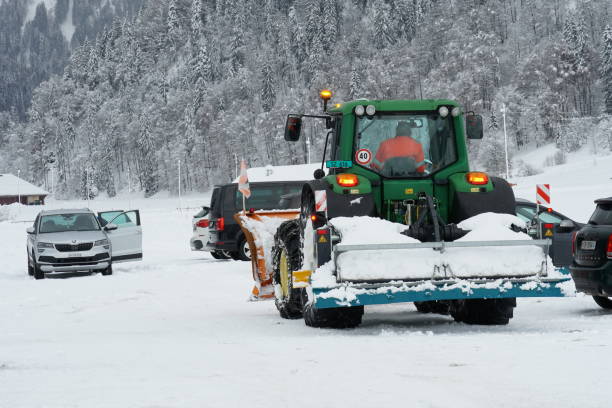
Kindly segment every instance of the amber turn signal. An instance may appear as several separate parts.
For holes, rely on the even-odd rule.
[[[470,172],[466,174],[466,176],[467,182],[473,185],[484,185],[488,184],[489,180],[488,176],[486,173],[480,172]]]
[[[353,187],[358,185],[359,183],[358,177],[354,174],[347,173],[343,173],[336,176],[336,180],[339,185],[343,187]]]

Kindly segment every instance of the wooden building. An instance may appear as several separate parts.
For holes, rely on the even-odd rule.
[[[47,191],[32,184],[11,174],[0,174],[0,205],[10,204],[20,202],[25,205],[43,205],[45,199],[49,194]]]

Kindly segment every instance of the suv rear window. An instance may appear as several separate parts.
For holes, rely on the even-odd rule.
[[[612,204],[598,204],[596,208],[589,221],[589,224],[596,225],[612,225]]]
[[[303,182],[298,184],[289,184],[261,185],[251,184],[251,195],[246,201],[245,205],[247,209],[264,210],[283,209],[287,209],[287,206],[290,201],[281,197],[289,194],[293,194],[301,192]],[[242,202],[243,197],[239,190],[236,188],[235,203],[236,207],[241,209],[243,205]]]
[[[212,194],[211,198],[211,202],[210,206],[211,210],[211,214],[215,217],[220,217],[221,215],[221,206],[220,197],[222,188],[220,187],[215,187]]]

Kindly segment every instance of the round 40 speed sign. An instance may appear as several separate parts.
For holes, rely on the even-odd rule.
[[[355,157],[355,161],[359,164],[364,166],[369,164],[372,160],[372,154],[370,150],[366,149],[359,149],[356,153]]]

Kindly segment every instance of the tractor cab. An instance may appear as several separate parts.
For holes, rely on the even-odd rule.
[[[440,214],[445,220],[449,218],[452,190],[486,192],[491,191],[492,186],[484,172],[477,179],[469,171],[465,138],[481,139],[483,135],[482,117],[471,112],[464,114],[456,102],[449,100],[361,100],[336,104],[328,111],[327,102],[332,93],[326,90],[321,93],[324,104],[324,115],[289,115],[285,132],[286,140],[294,141],[299,139],[302,117],[325,118],[331,145],[326,140],[324,163],[329,169],[327,180],[335,192],[349,195],[370,194],[376,209],[375,213],[382,218],[409,225],[415,221],[418,205],[424,196],[432,196]],[[334,175],[344,174],[343,179],[356,179],[349,185],[342,185]]]

